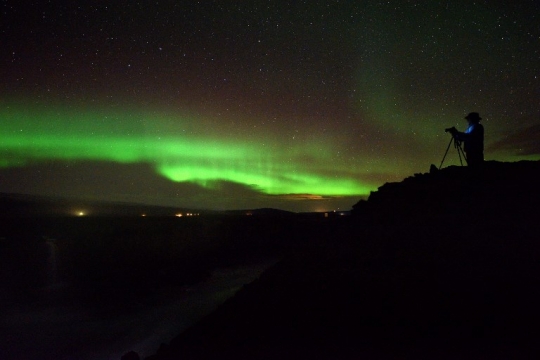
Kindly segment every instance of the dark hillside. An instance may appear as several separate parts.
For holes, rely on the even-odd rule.
[[[325,235],[325,240],[288,257],[238,293],[215,312],[159,350],[152,360],[175,359],[513,359],[537,358],[540,317],[540,209],[540,162],[501,163],[488,162],[482,173],[471,173],[468,168],[453,167],[427,174],[418,174],[399,183],[386,184],[364,201],[354,205],[354,216],[334,222]]]

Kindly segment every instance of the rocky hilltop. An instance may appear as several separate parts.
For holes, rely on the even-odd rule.
[[[399,183],[384,184],[366,200],[355,204],[352,217],[330,219],[318,240],[292,254],[266,272],[256,281],[246,286],[211,315],[161,348],[148,360],[183,359],[520,359],[532,358],[537,351],[540,319],[540,162],[523,162],[511,163],[487,162],[481,172],[472,172],[466,167],[452,167],[412,176]]]

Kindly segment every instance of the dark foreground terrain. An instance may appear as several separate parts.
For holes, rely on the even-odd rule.
[[[171,209],[155,209],[156,216],[140,217],[140,209],[122,206],[123,216],[104,215],[89,217],[60,216],[66,204],[24,198],[3,198],[0,206],[0,359],[115,359],[107,349],[137,349],[150,360],[184,359],[536,359],[539,352],[540,283],[540,162],[499,163],[489,161],[482,172],[472,172],[463,167],[452,167],[426,174],[417,174],[399,183],[384,184],[366,200],[353,205],[352,216],[295,214],[270,210],[213,214],[186,219],[163,215]],[[212,307],[202,298],[228,298],[240,285],[233,277],[236,268],[271,262],[282,259],[205,318]],[[149,348],[138,341],[163,328],[179,336],[161,335],[165,344]],[[205,288],[213,282],[211,274],[220,268],[232,277],[215,288]],[[196,284],[202,284],[205,296],[185,295]],[[49,216],[51,203],[60,210]],[[139,357],[133,352],[124,359]],[[174,318],[183,323],[174,327]]]
[[[540,162],[502,163],[488,162],[482,172],[471,172],[468,168],[453,167],[426,174],[418,174],[399,183],[385,184],[367,200],[354,205],[354,217],[332,219],[316,242],[298,249],[266,272],[256,281],[246,286],[214,312],[161,348],[148,360],[185,359],[531,359],[539,355],[540,315]]]
[[[208,214],[194,217],[156,216],[125,215],[73,216],[46,215],[51,206],[61,209],[64,204],[47,199],[46,203],[38,199],[23,197],[24,202],[9,197],[0,206],[7,211],[0,218],[0,360],[50,360],[79,359],[92,360],[119,359],[124,352],[134,348],[145,355],[153,354],[162,342],[169,341],[183,329],[211,311],[246,282],[285,254],[305,245],[290,239],[304,239],[300,234],[313,234],[305,238],[311,241],[321,233],[318,228],[326,223],[309,217],[302,220],[290,213],[268,210],[245,213]]]

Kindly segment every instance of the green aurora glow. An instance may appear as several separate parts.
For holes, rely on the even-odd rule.
[[[308,194],[322,196],[359,196],[368,194],[374,187],[370,184],[361,184],[344,165],[337,164],[328,158],[329,149],[320,144],[310,147],[284,147],[277,143],[266,143],[262,146],[249,139],[234,139],[221,138],[216,135],[174,133],[164,124],[171,123],[171,115],[157,115],[150,113],[120,113],[105,115],[104,111],[69,111],[58,107],[53,110],[33,109],[10,105],[3,107],[0,117],[2,144],[0,151],[1,159],[0,166],[5,168],[52,160],[69,161],[106,161],[122,163],[150,163],[157,173],[172,181],[194,183],[210,189],[219,181],[227,181],[244,185],[268,195],[291,194]],[[177,117],[174,121],[178,124],[193,122],[194,119]],[[342,175],[349,172],[349,178]]]

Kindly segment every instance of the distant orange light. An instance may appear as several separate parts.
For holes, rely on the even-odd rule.
[[[174,216],[178,217],[182,217],[184,215],[182,213],[178,213]]]

